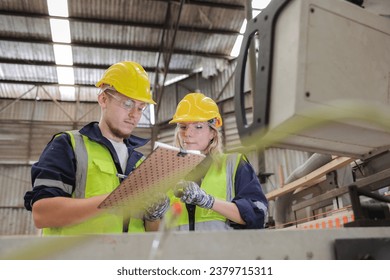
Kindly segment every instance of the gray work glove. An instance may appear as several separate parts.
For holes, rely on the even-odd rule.
[[[167,211],[170,205],[170,201],[168,197],[164,194],[159,194],[146,206],[145,211],[144,218],[149,221],[154,221],[162,218]]]
[[[208,194],[198,186],[198,184],[192,181],[180,181],[176,186],[174,192],[175,196],[180,198],[183,203],[192,204],[197,205],[203,208],[210,209],[212,208],[214,203],[215,199],[214,197]]]

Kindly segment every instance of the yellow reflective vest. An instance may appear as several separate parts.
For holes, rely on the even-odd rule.
[[[203,179],[200,187],[207,193],[219,199],[231,202],[235,195],[234,180],[239,162],[242,155],[240,154],[222,154],[219,163],[212,163]],[[229,229],[230,227],[226,218],[220,214],[212,210],[199,207],[196,207],[195,214],[195,231],[198,229],[206,230],[221,229]],[[178,228],[180,230],[188,230],[189,219],[185,204],[180,201],[180,198],[175,197],[172,192],[168,194],[171,200],[171,205],[174,203],[182,203],[182,211],[180,215],[171,226]],[[172,214],[170,211],[167,215],[167,220],[172,219]]]
[[[88,198],[109,193],[113,191],[119,184],[116,167],[109,150],[104,146],[94,141],[76,131],[65,132],[70,136],[73,149],[77,160],[76,183],[75,190],[72,195],[73,198]],[[43,235],[69,235],[92,234],[114,234],[123,232],[123,215],[120,213],[113,213],[113,211],[108,211],[89,219],[79,224],[64,227],[54,228],[43,228]],[[128,232],[145,232],[144,223],[142,219],[131,218]],[[136,167],[144,160],[142,159],[137,162]]]

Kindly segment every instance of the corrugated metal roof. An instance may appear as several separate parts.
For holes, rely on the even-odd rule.
[[[195,73],[204,68],[214,67],[204,58],[212,59],[216,58],[228,60],[245,15],[244,9],[246,0],[202,1],[182,1],[142,0],[90,0],[86,1],[68,0],[70,30],[75,74],[75,83],[80,86],[81,92],[94,85],[106,68],[117,61],[132,60],[140,62],[148,72],[152,85],[155,81],[155,73],[168,73],[166,82],[186,74]],[[0,86],[12,83],[13,91],[0,91],[0,98],[16,98],[25,92],[25,84],[38,85],[57,85],[58,83],[51,37],[50,20],[59,18],[48,16],[47,0],[31,0],[27,2],[23,0],[8,0],[0,2]],[[81,94],[80,101],[92,101],[90,94]],[[58,100],[63,100],[56,89],[51,88],[49,93],[55,95]],[[171,63],[166,65],[169,51],[172,50]],[[21,97],[25,99],[34,99],[31,93]],[[22,84],[19,92],[15,92],[18,83]],[[160,55],[159,65],[156,64]]]
[[[31,167],[27,165],[18,166],[10,165],[0,165],[0,231],[0,235],[26,235],[37,234],[38,230],[33,225],[31,212],[26,211],[24,207],[24,200],[23,198],[26,191],[31,189]]]
[[[43,148],[53,134],[60,131],[79,128],[86,123],[100,118],[100,110],[96,103],[96,97],[98,90],[94,85],[109,66],[118,61],[131,60],[140,62],[148,73],[156,99],[160,88],[154,85],[155,81],[168,83],[205,69],[206,76],[217,74],[217,61],[229,61],[230,53],[245,16],[244,7],[246,0],[195,0],[191,1],[135,0],[68,0],[69,19],[74,76],[76,87],[75,96],[63,96],[59,89],[50,25],[50,20],[60,18],[49,16],[46,0],[2,0],[0,5],[0,163],[26,163],[37,159]],[[167,92],[160,104],[169,103],[169,114],[175,105]],[[148,110],[140,121],[140,128],[150,124]]]

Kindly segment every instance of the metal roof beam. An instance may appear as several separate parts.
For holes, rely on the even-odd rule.
[[[225,9],[241,10],[245,10],[245,5],[232,4],[228,3],[218,3],[209,1],[201,0],[203,1],[195,0],[187,0],[186,3],[188,5],[193,5],[209,7]],[[170,0],[170,2],[178,4],[180,4],[180,0]],[[152,1],[164,2],[168,2],[165,0],[154,0]]]
[[[77,42],[73,42],[71,43],[55,43],[59,45],[68,45],[74,47],[83,47],[99,49],[109,49],[122,50],[137,51],[158,53],[160,48],[156,47],[142,46],[137,46],[125,44],[93,43]],[[197,56],[213,58],[218,58],[225,59],[229,60],[233,58],[229,55],[223,54],[223,53],[192,51],[180,49],[175,48],[175,54],[181,54],[191,56]],[[6,41],[17,42],[29,43],[40,44],[48,44],[52,45],[54,44],[51,40],[37,39],[29,37],[24,38],[7,36],[0,36],[0,40]]]
[[[51,67],[60,66],[78,68],[83,69],[81,68],[88,69],[98,69],[105,70],[111,65],[101,64],[89,64],[77,63],[73,63],[73,65],[63,65],[57,64],[53,61],[42,61],[34,60],[18,59],[14,59],[4,58],[0,57],[0,63],[7,64],[27,65],[32,66],[30,65],[37,66],[47,66]],[[173,74],[183,74],[188,75],[193,73],[195,72],[191,69],[169,68],[167,72]],[[154,72],[156,71],[156,67],[142,67],[144,68],[146,72]],[[162,70],[166,71],[166,69],[162,69]]]
[[[148,28],[161,29],[161,23],[144,23],[133,21],[122,21],[109,19],[95,18],[90,18],[74,17],[70,16],[70,17],[65,18],[71,22],[83,22],[99,24],[106,24],[124,26],[131,26],[144,28]],[[178,28],[179,31],[204,33],[209,34],[232,35],[238,35],[240,31],[229,29],[221,29],[213,28],[211,29],[207,28],[203,28],[192,26],[186,26],[180,25]],[[12,11],[0,10],[0,15],[4,15],[26,17],[42,19],[64,19],[63,17],[53,16],[37,13],[31,13]]]
[[[24,81],[19,80],[5,79],[0,79],[0,85],[1,83],[10,84],[22,84],[26,85],[45,86],[72,86],[76,87],[80,86],[85,87],[95,87],[95,85],[93,84],[82,84],[78,83],[73,85],[65,84],[61,84],[54,82],[36,81],[28,81],[24,80]]]

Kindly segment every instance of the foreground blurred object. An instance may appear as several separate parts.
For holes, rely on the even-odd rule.
[[[236,90],[235,103],[237,126],[241,141],[249,149],[255,147],[259,153],[268,148],[284,148],[311,152],[312,156],[288,178],[288,182],[266,194],[267,198],[276,204],[270,214],[277,227],[339,227],[351,221],[340,222],[340,217],[330,220],[327,210],[346,211],[346,216],[352,217],[357,208],[351,210],[348,186],[352,184],[370,192],[378,192],[390,186],[390,86],[390,28],[389,19],[361,8],[362,1],[328,0],[273,0],[262,13],[248,23],[237,64],[235,84]],[[389,1],[383,1],[384,6],[388,5]]]

